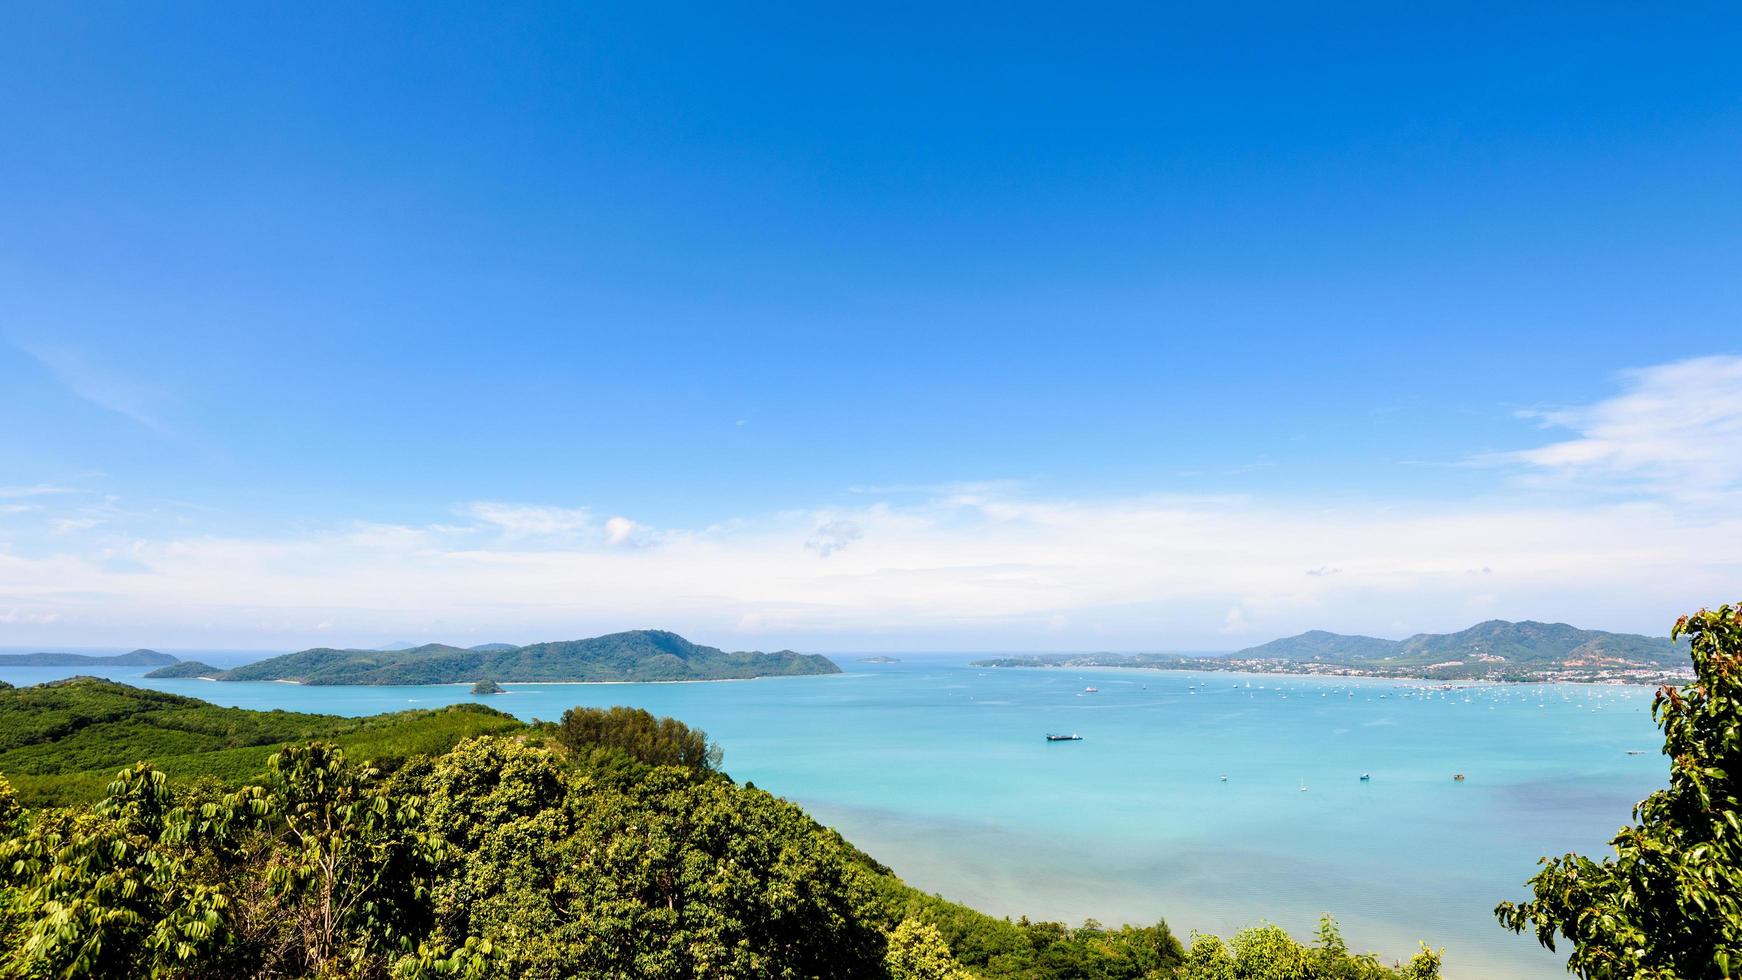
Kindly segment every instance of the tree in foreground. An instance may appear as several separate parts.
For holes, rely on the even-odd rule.
[[[1277,926],[1267,925],[1244,929],[1226,943],[1214,936],[1196,936],[1178,975],[1178,980],[1438,980],[1442,961],[1441,953],[1424,948],[1410,962],[1394,966],[1383,965],[1373,954],[1351,954],[1335,922],[1328,915],[1321,920],[1316,946],[1303,945]]]
[[[1572,945],[1567,969],[1586,980],[1705,980],[1742,974],[1742,728],[1742,606],[1724,606],[1678,620],[1671,637],[1688,636],[1697,680],[1687,687],[1663,686],[1653,702],[1653,717],[1665,734],[1664,752],[1671,760],[1669,787],[1652,794],[1633,809],[1634,822],[1610,842],[1615,854],[1598,862],[1576,854],[1542,860],[1545,867],[1529,882],[1535,898],[1523,903],[1502,902],[1495,911],[1502,924],[1515,932],[1533,931],[1540,943],[1553,951],[1558,938]]]
[[[899,923],[890,933],[885,961],[888,969],[890,980],[973,980],[953,957],[949,948],[936,927],[908,917]]]
[[[673,766],[704,773],[716,771],[722,759],[722,749],[708,739],[705,732],[668,717],[656,717],[644,709],[617,706],[608,708],[575,707],[566,711],[556,728],[556,740],[577,757],[584,760],[598,752],[618,752],[648,766]]]

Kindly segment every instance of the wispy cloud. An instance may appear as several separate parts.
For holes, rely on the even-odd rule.
[[[1687,606],[1734,597],[1742,548],[1742,512],[1691,520],[1667,502],[1622,501],[1581,505],[1427,505],[1328,511],[1260,501],[1156,496],[1105,500],[988,496],[972,502],[946,498],[766,514],[706,528],[662,530],[622,549],[642,529],[589,523],[581,508],[467,504],[480,523],[468,525],[359,524],[289,537],[123,538],[96,527],[41,555],[0,551],[0,605],[68,634],[122,623],[143,642],[195,622],[215,624],[238,642],[266,628],[313,640],[313,625],[372,637],[383,631],[549,638],[643,625],[664,625],[715,643],[853,648],[946,644],[955,648],[1199,649],[1319,627],[1371,633],[1458,628],[1489,615],[1561,619],[1593,627],[1660,630]],[[1301,574],[1333,566],[1336,575]]]
[[[162,390],[97,362],[85,352],[77,348],[28,346],[22,348],[39,362],[69,392],[98,406],[126,417],[154,431],[167,432],[167,428],[160,418],[160,412],[169,399]]]
[[[46,484],[38,484],[27,486],[0,486],[0,499],[16,499],[73,493],[72,489]]]
[[[0,624],[11,625],[45,625],[55,623],[60,617],[55,613],[43,613],[26,611],[15,608],[0,610]]]
[[[92,637],[101,628],[113,642],[169,642],[200,622],[226,643],[287,645],[323,634],[549,638],[646,625],[672,627],[713,643],[821,648],[1094,649],[1208,649],[1319,627],[1380,635],[1458,628],[1487,617],[1559,619],[1591,627],[1658,632],[1689,606],[1733,599],[1742,575],[1742,507],[1708,506],[1712,500],[1742,498],[1742,358],[1713,356],[1629,372],[1614,397],[1529,416],[1570,435],[1484,461],[1540,480],[1627,493],[1495,494],[1481,502],[1388,500],[1339,510],[1288,498],[1156,494],[1094,499],[1039,494],[1016,483],[860,488],[862,503],[751,513],[708,525],[655,529],[621,514],[600,519],[586,507],[487,500],[458,504],[450,522],[335,523],[296,535],[147,535],[110,509],[50,507],[0,526],[0,617],[12,635]],[[53,504],[45,484],[0,491],[1,507]]]
[[[1589,405],[1529,411],[1520,414],[1548,428],[1571,430],[1576,436],[1531,449],[1482,457],[1481,461],[1520,464],[1538,476],[1587,488],[1650,493],[1689,498],[1713,497],[1742,489],[1742,356],[1711,356],[1690,359],[1624,372],[1621,393]]]
[[[575,508],[482,501],[467,504],[463,510],[470,516],[509,534],[522,536],[571,534],[591,529],[593,525],[590,512],[583,508]]]

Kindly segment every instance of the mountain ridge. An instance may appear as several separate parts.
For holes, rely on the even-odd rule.
[[[1304,662],[1407,666],[1449,669],[1453,661],[1469,662],[1535,669],[1590,667],[1678,667],[1689,663],[1685,647],[1666,638],[1577,628],[1565,623],[1530,620],[1514,621],[1492,619],[1452,633],[1418,633],[1401,640],[1311,631],[1242,650],[1230,655],[1234,659],[1277,659]]]
[[[1494,619],[1451,633],[1419,633],[1398,640],[1315,629],[1222,655],[1198,656],[1155,654],[1131,655],[1099,654],[1007,657],[976,661],[977,666],[1113,666],[1197,670],[1232,670],[1273,673],[1306,673],[1455,680],[1657,683],[1684,679],[1693,673],[1686,645],[1661,637],[1581,629],[1568,624]]]
[[[311,648],[216,673],[216,681],[291,681],[315,685],[378,685],[495,682],[667,681],[745,679],[757,677],[840,673],[840,668],[824,656],[799,654],[789,650],[771,652],[728,652],[694,643],[668,630],[633,630],[577,640],[553,641],[518,646],[494,645],[466,648],[433,643],[398,651]]]
[[[139,648],[125,654],[113,655],[100,655],[59,652],[43,652],[23,654],[0,654],[0,666],[166,666],[179,663],[179,658],[146,648]]]

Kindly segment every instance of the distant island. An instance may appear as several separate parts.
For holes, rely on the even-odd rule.
[[[1366,676],[1442,680],[1659,684],[1691,678],[1692,666],[1686,645],[1662,638],[1579,629],[1563,623],[1490,621],[1450,634],[1418,634],[1400,641],[1315,630],[1220,656],[1090,654],[1004,657],[975,661],[974,667],[1064,667],[1109,666],[1159,669]]]
[[[903,662],[897,658],[881,655],[862,658],[859,658],[857,662],[868,664],[895,664]]]
[[[505,693],[504,688],[494,680],[483,679],[474,683],[471,688],[471,694],[476,695],[493,695]]]
[[[316,648],[280,656],[212,674],[217,681],[289,681],[311,685],[412,685],[478,682],[650,682],[741,679],[769,676],[835,674],[841,669],[826,657],[792,652],[730,652],[695,644],[676,634],[658,630],[637,630],[578,640],[540,643],[517,647],[493,644],[468,649],[434,643],[399,651]]]
[[[150,671],[143,676],[147,678],[199,678],[214,679],[224,671],[198,661],[178,661]]]
[[[47,652],[0,655],[0,667],[37,666],[76,666],[80,667],[169,665],[179,663],[179,659],[171,655],[148,649],[137,649],[122,655],[92,655],[71,653]]]

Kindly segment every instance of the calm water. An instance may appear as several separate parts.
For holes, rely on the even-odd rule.
[[[1156,671],[976,669],[959,656],[868,666],[843,655],[841,676],[666,685],[517,685],[486,702],[525,718],[555,719],[569,705],[632,704],[703,727],[725,746],[728,772],[798,802],[918,886],[994,913],[1076,921],[1169,921],[1177,931],[1228,931],[1264,918],[1305,934],[1324,910],[1337,914],[1352,945],[1396,957],[1410,954],[1419,938],[1446,947],[1452,978],[1564,977],[1558,958],[1496,927],[1490,911],[1498,899],[1519,897],[1539,855],[1600,851],[1637,801],[1666,778],[1644,689],[1582,686],[1480,686],[1447,691],[1413,683]],[[362,714],[472,700],[465,687],[344,688],[138,679],[138,672],[112,671],[113,678],[243,707]],[[29,684],[69,673],[58,668],[0,670],[0,679]],[[1080,732],[1084,741],[1048,744],[1047,731]]]

